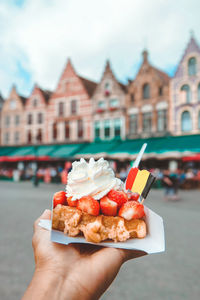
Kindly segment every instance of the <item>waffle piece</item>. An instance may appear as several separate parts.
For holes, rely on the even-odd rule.
[[[90,242],[97,243],[109,239],[115,242],[121,241],[125,241],[130,238],[144,238],[146,235],[146,223],[141,219],[135,219],[128,221],[121,217],[116,216],[116,217],[100,215],[96,217],[83,212],[79,210],[75,207],[65,206],[59,204],[53,209],[52,228],[58,230],[65,232],[63,233],[73,237],[78,235],[83,234],[86,240]]]

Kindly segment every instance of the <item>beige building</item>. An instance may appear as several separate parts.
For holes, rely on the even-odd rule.
[[[78,75],[75,70],[70,60],[69,59],[60,78],[57,86],[49,101],[48,107],[47,118],[48,118],[47,133],[48,143],[70,143],[88,141],[92,141],[92,109],[91,96],[93,93],[96,86],[95,82],[88,80]]]
[[[109,140],[117,138],[125,139],[126,133],[125,125],[126,119],[125,93],[126,90],[124,85],[119,82],[116,78],[111,69],[109,61],[107,61],[105,69],[100,82],[97,87],[92,97],[93,109],[93,140]]]
[[[169,126],[168,122],[169,108],[169,78],[167,74],[151,65],[148,58],[148,53],[145,49],[142,54],[143,56],[143,60],[140,68],[137,74],[135,79],[129,83],[128,88],[128,92],[126,100],[127,106],[127,134],[128,138],[144,137],[157,136],[165,135],[168,131]]]
[[[13,86],[9,95],[8,99],[6,99],[4,103],[2,108],[1,127],[2,128],[1,133],[1,137],[2,145],[16,145],[23,144],[25,143],[24,124],[24,107],[26,100],[27,99],[23,97],[18,94],[15,86]]]
[[[42,90],[39,86],[35,84],[35,85],[32,92],[30,96],[27,100],[25,105],[24,114],[24,122],[25,142],[28,144],[43,144],[47,143],[47,109],[49,98],[51,94],[51,92]]]
[[[196,41],[194,37],[192,36],[189,41],[184,53],[178,66],[174,77],[172,78],[170,86],[170,130],[172,134],[176,135],[189,134],[193,134],[200,133],[200,48]]]

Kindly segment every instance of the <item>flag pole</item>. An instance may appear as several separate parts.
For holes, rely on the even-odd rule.
[[[147,143],[144,143],[141,149],[134,162],[132,168],[138,167],[139,165],[145,150],[147,146]]]

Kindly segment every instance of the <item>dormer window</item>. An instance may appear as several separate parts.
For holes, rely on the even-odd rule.
[[[109,96],[111,92],[111,83],[108,81],[106,81],[104,85],[104,92],[105,96]]]
[[[189,76],[193,76],[196,75],[197,67],[196,59],[197,58],[193,57],[189,59],[188,62],[188,74]]]
[[[143,95],[143,99],[149,99],[150,97],[150,85],[147,83],[146,82],[143,86],[143,91],[142,89]]]

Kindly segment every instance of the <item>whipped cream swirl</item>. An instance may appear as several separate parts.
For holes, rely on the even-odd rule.
[[[80,161],[76,161],[72,164],[72,168],[71,172],[69,172],[68,176],[68,180],[66,188],[66,194],[68,197],[72,196],[72,200],[79,199],[84,196],[92,196],[94,199],[99,200],[104,196],[112,189],[123,189],[123,183],[120,179],[116,178],[113,171],[110,167],[108,162],[102,158],[97,161],[94,160],[94,158],[91,158],[88,163],[81,157]]]

